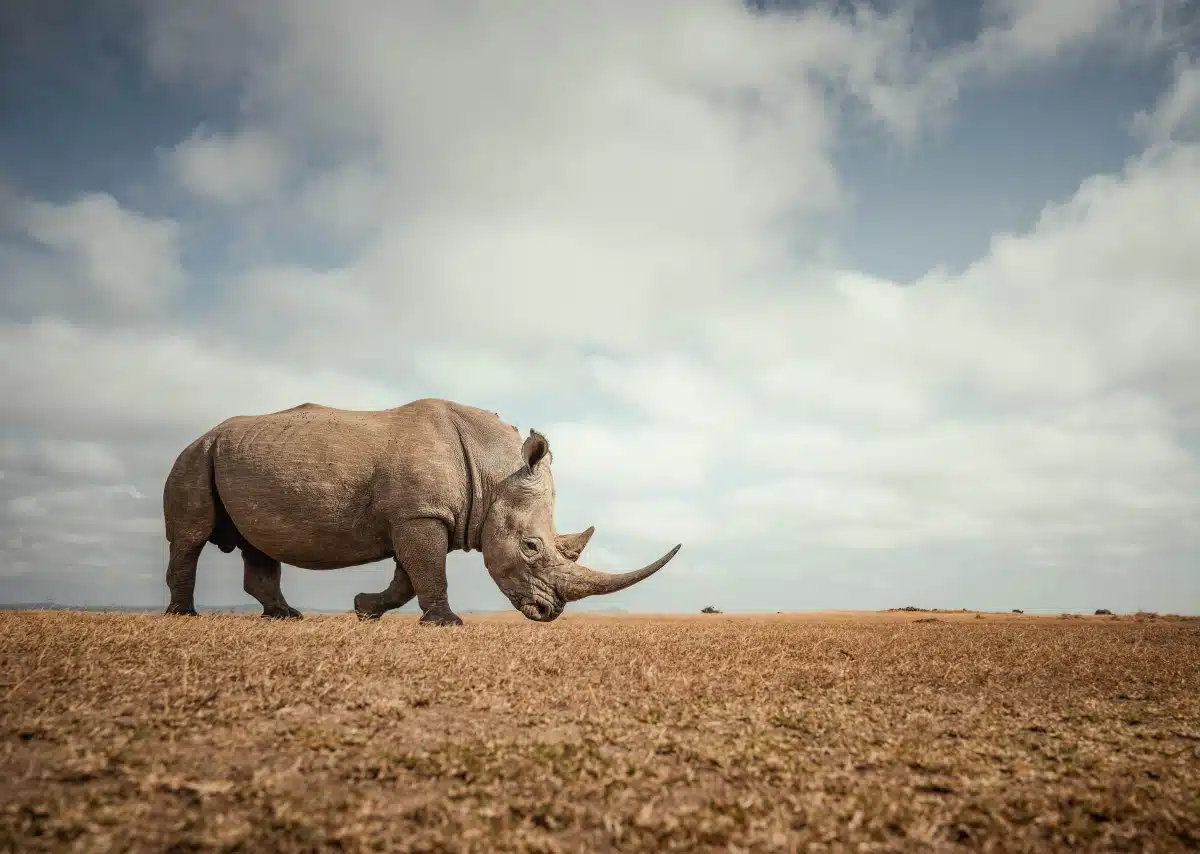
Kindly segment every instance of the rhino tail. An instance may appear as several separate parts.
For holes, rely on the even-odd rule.
[[[178,457],[167,479],[163,495],[165,531],[169,543],[184,540],[196,545],[206,542],[212,543],[225,553],[232,552],[239,544],[240,536],[225,508],[216,484],[215,473],[215,453],[216,435],[209,433],[190,444]]]
[[[240,533],[235,526],[224,505],[217,487],[215,476],[215,469],[211,464],[209,482],[214,510],[214,527],[208,541],[215,545],[224,553],[230,553],[243,543]]]

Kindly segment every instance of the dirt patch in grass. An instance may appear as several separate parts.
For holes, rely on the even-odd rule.
[[[562,851],[1035,850],[1184,851],[1200,844],[1200,624],[1186,620],[961,619],[930,628],[905,618],[719,617],[684,619],[566,617],[550,625],[476,616],[462,629],[419,628],[408,614],[365,625],[347,616],[316,616],[295,625],[227,615],[198,618],[51,612],[0,612],[0,840],[5,851]]]

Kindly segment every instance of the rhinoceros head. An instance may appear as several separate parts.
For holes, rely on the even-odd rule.
[[[496,584],[514,606],[529,619],[546,622],[557,619],[567,603],[593,595],[617,592],[648,577],[668,563],[680,549],[679,544],[657,561],[639,570],[615,574],[597,572],[577,562],[579,557],[594,531],[592,527],[578,534],[557,535],[554,526],[555,489],[551,467],[552,458],[546,438],[532,429],[522,448],[523,465],[505,479],[495,491],[482,531],[482,548],[485,565]]]

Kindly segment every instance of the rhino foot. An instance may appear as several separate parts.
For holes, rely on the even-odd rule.
[[[431,609],[423,614],[419,621],[419,624],[441,626],[462,626],[463,622],[461,618],[447,607],[442,609]]]
[[[304,616],[296,609],[289,606],[282,608],[264,609],[262,616],[263,619],[283,620],[301,620]]]
[[[379,598],[369,594],[359,593],[354,598],[354,611],[357,617],[361,621],[380,621],[383,615],[383,611],[368,604],[369,600]]]
[[[199,616],[194,607],[186,607],[169,604],[164,613],[164,614],[170,616]]]

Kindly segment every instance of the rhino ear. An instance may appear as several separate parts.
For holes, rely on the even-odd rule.
[[[529,436],[524,442],[522,448],[522,454],[527,468],[531,473],[541,461],[549,456],[550,451],[548,441],[539,433],[531,428]]]
[[[594,525],[582,532],[574,534],[565,534],[556,536],[556,547],[561,555],[571,561],[577,561],[594,533]]]

